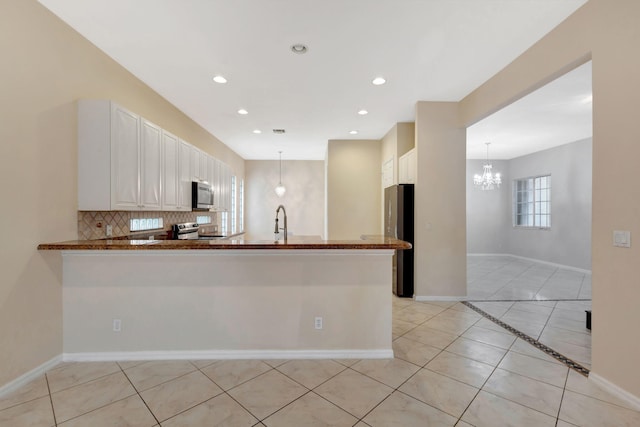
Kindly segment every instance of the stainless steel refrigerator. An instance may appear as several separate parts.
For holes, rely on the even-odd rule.
[[[384,207],[385,235],[409,242],[414,245],[414,184],[399,184],[385,188],[385,202]],[[414,248],[407,250],[398,250],[394,256],[393,269],[393,293],[400,297],[413,297],[414,289]]]

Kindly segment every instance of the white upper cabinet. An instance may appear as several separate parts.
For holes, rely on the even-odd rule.
[[[162,160],[162,129],[147,120],[142,119],[141,123],[140,156],[141,158],[139,170],[140,178],[140,208],[144,210],[161,210]]]
[[[190,170],[191,150],[191,146],[170,133],[163,131],[162,135],[163,153],[163,161],[162,210],[167,211],[191,211],[191,175]]]
[[[109,135],[104,135],[105,143],[111,143],[111,204],[110,209],[117,210],[138,210],[140,205],[140,146],[139,142],[140,132],[140,117],[116,104],[111,104],[112,133],[109,141]]]
[[[399,158],[399,183],[415,184],[416,179],[417,159],[415,147]]]
[[[143,118],[108,100],[79,100],[78,105],[78,209],[87,211],[138,210],[191,211],[191,181],[207,181],[213,185],[216,208],[224,210],[230,208],[230,180],[227,176],[228,166]]]
[[[211,185],[213,189],[214,193],[214,207],[217,208],[219,204],[219,195],[218,174],[219,166],[218,168],[219,161],[213,157],[209,156],[207,160],[208,169],[207,180]]]
[[[162,160],[161,129],[132,112],[108,100],[79,100],[78,105],[78,210],[161,210],[162,170]]]
[[[392,157],[382,164],[382,188],[386,188],[394,184],[394,158]]]
[[[191,165],[192,181],[208,181],[208,155],[197,148],[192,146],[191,149]]]
[[[178,210],[178,197],[179,179],[180,179],[178,158],[179,156],[179,139],[167,132],[162,132],[163,161],[163,166],[162,201],[162,209],[167,211]]]
[[[191,151],[191,145],[184,141],[180,140],[179,143],[178,159],[179,171],[178,194],[178,210],[191,210],[191,173],[190,169]]]

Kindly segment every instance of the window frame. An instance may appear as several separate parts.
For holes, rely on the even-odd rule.
[[[512,224],[514,228],[524,229],[545,230],[551,230],[552,224],[551,173],[547,174],[535,175],[512,180]],[[521,194],[527,194],[527,197],[519,197]],[[525,221],[518,221],[524,216]],[[526,209],[521,208],[526,204]],[[529,187],[523,189],[523,185]]]
[[[236,192],[237,190],[236,183],[237,179],[234,174],[231,178],[231,198],[230,220],[231,222],[230,227],[232,235],[237,233],[237,196]]]
[[[244,179],[240,179],[239,187],[238,202],[238,224],[239,232],[244,232]]]

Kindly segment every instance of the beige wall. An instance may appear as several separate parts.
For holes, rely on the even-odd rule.
[[[295,235],[307,235],[324,236],[325,197],[324,190],[324,161],[282,161],[282,182],[286,189],[285,195],[281,198],[276,195],[274,190],[279,180],[279,166],[278,161],[246,161],[245,186],[246,220],[245,224],[246,238],[251,239],[274,239],[275,211],[281,203],[287,211],[288,225],[289,232]],[[283,226],[282,217],[280,213],[280,226]]]
[[[414,238],[415,274],[414,293],[416,297],[436,298],[441,297],[461,297],[466,295],[466,183],[465,179],[466,149],[466,131],[460,124],[458,103],[426,102],[418,102],[416,108],[415,136],[417,155],[417,165],[415,191],[415,211]]]
[[[380,140],[330,140],[328,144],[327,171],[327,225],[329,239],[359,239],[362,234],[378,235],[381,230],[381,214],[380,210],[381,198],[380,184],[381,144]]]
[[[404,122],[402,123],[397,123],[396,127],[397,137],[397,156],[399,157],[405,154],[409,151],[415,147],[415,123],[411,122]]]
[[[461,110],[465,125],[469,125],[503,105],[591,58],[593,62],[593,162],[592,265],[594,323],[592,333],[592,347],[593,373],[640,398],[640,370],[636,367],[640,357],[640,343],[638,339],[640,288],[638,281],[640,274],[640,245],[634,243],[640,235],[640,188],[636,178],[640,156],[637,101],[640,96],[640,32],[637,25],[640,20],[640,3],[636,0],[591,0],[507,67],[462,101]],[[632,247],[627,249],[612,247],[612,230],[630,230],[632,235]]]
[[[0,99],[0,184],[3,201],[1,222],[28,224],[15,230],[5,227],[0,248],[0,267],[2,274],[0,285],[0,386],[5,384],[62,353],[62,335],[61,263],[59,254],[36,252],[37,243],[75,239],[77,234],[76,100],[80,98],[105,98],[112,99],[229,163],[238,175],[244,175],[244,161],[187,117],[76,33],[34,0],[3,0],[0,16],[0,39],[2,95]]]

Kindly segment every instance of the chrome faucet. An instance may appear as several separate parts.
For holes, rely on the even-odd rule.
[[[286,211],[283,205],[279,205],[276,211],[275,226],[274,232],[276,240],[278,240],[278,235],[281,229],[284,231],[284,240],[286,243],[287,239],[287,216]],[[280,211],[281,210],[282,210],[284,215],[284,228],[279,228],[278,222],[279,222],[278,216]]]

